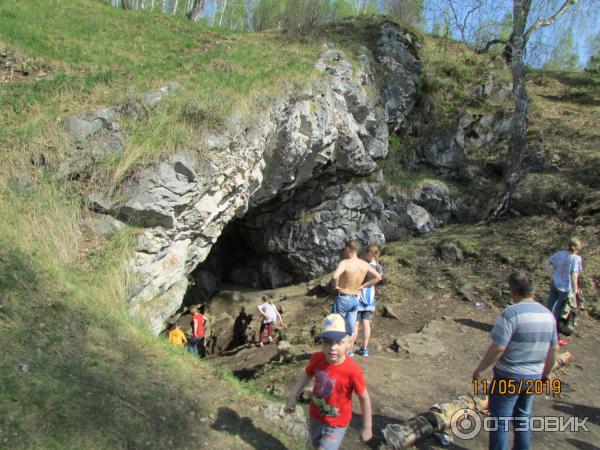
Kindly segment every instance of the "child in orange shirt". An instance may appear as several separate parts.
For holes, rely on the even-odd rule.
[[[177,346],[182,347],[187,343],[187,339],[184,333],[179,326],[175,323],[171,323],[169,328],[168,339],[169,342]]]

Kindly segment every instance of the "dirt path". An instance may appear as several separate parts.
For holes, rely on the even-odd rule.
[[[526,218],[502,222],[491,228],[480,226],[445,227],[432,235],[387,245],[383,257],[385,283],[377,287],[378,307],[373,323],[373,333],[369,358],[355,357],[365,372],[374,407],[375,440],[371,447],[378,448],[382,441],[381,428],[392,421],[407,419],[430,409],[434,404],[452,401],[459,396],[472,393],[471,374],[489,344],[489,331],[509,298],[506,278],[513,269],[527,267],[534,271],[540,299],[545,303],[548,281],[543,269],[543,262],[560,240],[573,233],[568,224],[537,218]],[[239,376],[249,379],[250,387],[273,394],[283,401],[312,353],[318,349],[314,342],[322,319],[330,310],[332,297],[308,295],[312,283],[278,289],[270,292],[277,303],[285,308],[284,317],[287,327],[276,332],[276,338],[288,340],[292,345],[292,358],[280,358],[275,345],[240,348],[213,359],[214,363],[229,366]],[[600,322],[582,312],[575,335],[566,349],[574,354],[573,362],[559,371],[563,391],[560,397],[538,396],[534,402],[533,413],[538,416],[588,417],[589,432],[536,432],[533,441],[534,448],[600,450],[600,363],[597,356],[600,345]],[[589,230],[580,231],[590,250],[583,255],[586,266],[582,283],[590,303],[597,300],[597,280],[600,264],[594,249],[599,248],[598,235]],[[436,249],[441,241],[457,242],[465,250],[466,258],[457,262],[444,262],[437,256]],[[360,422],[358,404],[355,400],[355,418],[342,448],[353,450],[367,447],[358,442]],[[454,449],[487,449],[487,437],[484,433],[468,442],[455,439]],[[248,310],[255,309],[263,292],[245,293]],[[410,353],[394,350],[395,339],[409,341]],[[420,444],[419,448],[442,448],[436,439],[431,438]],[[382,316],[385,307],[392,309],[397,319]],[[424,327],[429,331],[419,332]]]
[[[370,448],[378,448],[383,443],[381,429],[388,423],[407,419],[430,408],[433,404],[446,402],[472,392],[471,373],[489,344],[488,334],[501,309],[487,304],[478,310],[471,302],[461,300],[456,296],[435,295],[428,298],[406,298],[400,303],[386,303],[399,315],[399,320],[377,316],[374,322],[373,338],[369,358],[355,357],[365,372],[373,403],[375,439]],[[563,392],[560,397],[538,396],[534,404],[534,414],[542,416],[589,417],[587,424],[590,431],[577,433],[559,432],[534,433],[533,448],[558,448],[600,449],[600,394],[597,374],[600,368],[596,355],[600,342],[600,334],[596,320],[584,317],[579,321],[577,334],[567,348],[574,354],[574,362],[558,372],[563,385]],[[249,347],[238,349],[213,359],[215,363],[228,365],[239,377],[248,378],[257,377],[251,381],[258,389],[266,390],[283,399],[306,363],[310,354],[319,348],[309,343],[299,343],[293,347],[294,361],[278,361],[276,345],[268,345],[263,348]],[[295,325],[283,331],[288,338],[302,334],[327,310],[328,300],[303,297],[305,286],[297,289],[287,288],[288,297],[284,303],[288,309],[286,320]],[[426,324],[430,331],[426,333],[433,340],[424,346],[436,355],[416,355],[393,351],[390,347],[395,338],[412,335]],[[355,416],[343,447],[348,450],[366,448],[359,440],[360,413],[356,399],[354,403]],[[454,444],[446,448],[487,449],[487,435],[483,434],[467,442],[454,438]],[[429,438],[417,447],[422,449],[443,448],[435,438]]]

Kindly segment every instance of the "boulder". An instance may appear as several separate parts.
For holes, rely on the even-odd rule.
[[[262,416],[270,423],[285,433],[303,442],[307,442],[309,436],[307,419],[302,408],[298,407],[292,412],[288,413],[284,411],[285,406],[281,404],[267,403],[255,407],[252,409],[262,414]]]
[[[445,351],[445,347],[441,341],[429,333],[413,333],[404,335],[395,340],[398,350],[406,353],[412,356],[433,356],[441,354]]]
[[[456,244],[452,242],[443,242],[437,245],[437,252],[439,256],[444,262],[451,263],[459,263],[463,261],[464,257],[462,249]]]
[[[121,229],[125,226],[123,223],[110,216],[101,214],[92,214],[81,220],[81,225],[86,228],[90,231],[95,234],[104,236]]]

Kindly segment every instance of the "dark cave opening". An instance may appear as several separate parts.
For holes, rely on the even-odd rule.
[[[280,258],[275,255],[259,253],[251,244],[251,240],[256,238],[256,234],[249,234],[245,229],[243,219],[238,219],[228,224],[212,248],[207,258],[192,272],[188,289],[181,308],[194,304],[207,304],[213,295],[224,289],[233,288],[247,290],[270,289],[295,282],[289,274],[294,271],[284,258]]]

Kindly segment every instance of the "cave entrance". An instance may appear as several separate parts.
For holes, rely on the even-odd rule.
[[[209,319],[206,330],[206,348],[209,355],[216,355],[239,347],[255,340],[256,331],[260,323],[255,306],[260,303],[262,291],[271,288],[268,278],[261,275],[260,269],[264,264],[265,256],[261,255],[249,245],[248,238],[243,231],[243,223],[241,219],[228,224],[206,258],[189,276],[189,286],[178,314],[178,321],[185,329],[189,328],[189,316],[179,316],[191,305],[204,305]]]
[[[212,248],[207,258],[192,273],[189,278],[189,287],[183,301],[182,308],[194,304],[205,304],[217,293],[225,289],[233,289],[245,291],[271,289],[288,285],[298,280],[293,275],[294,269],[285,258],[279,255],[259,253],[251,243],[252,239],[257,239],[255,230],[251,233],[246,229],[242,218],[228,224]]]

